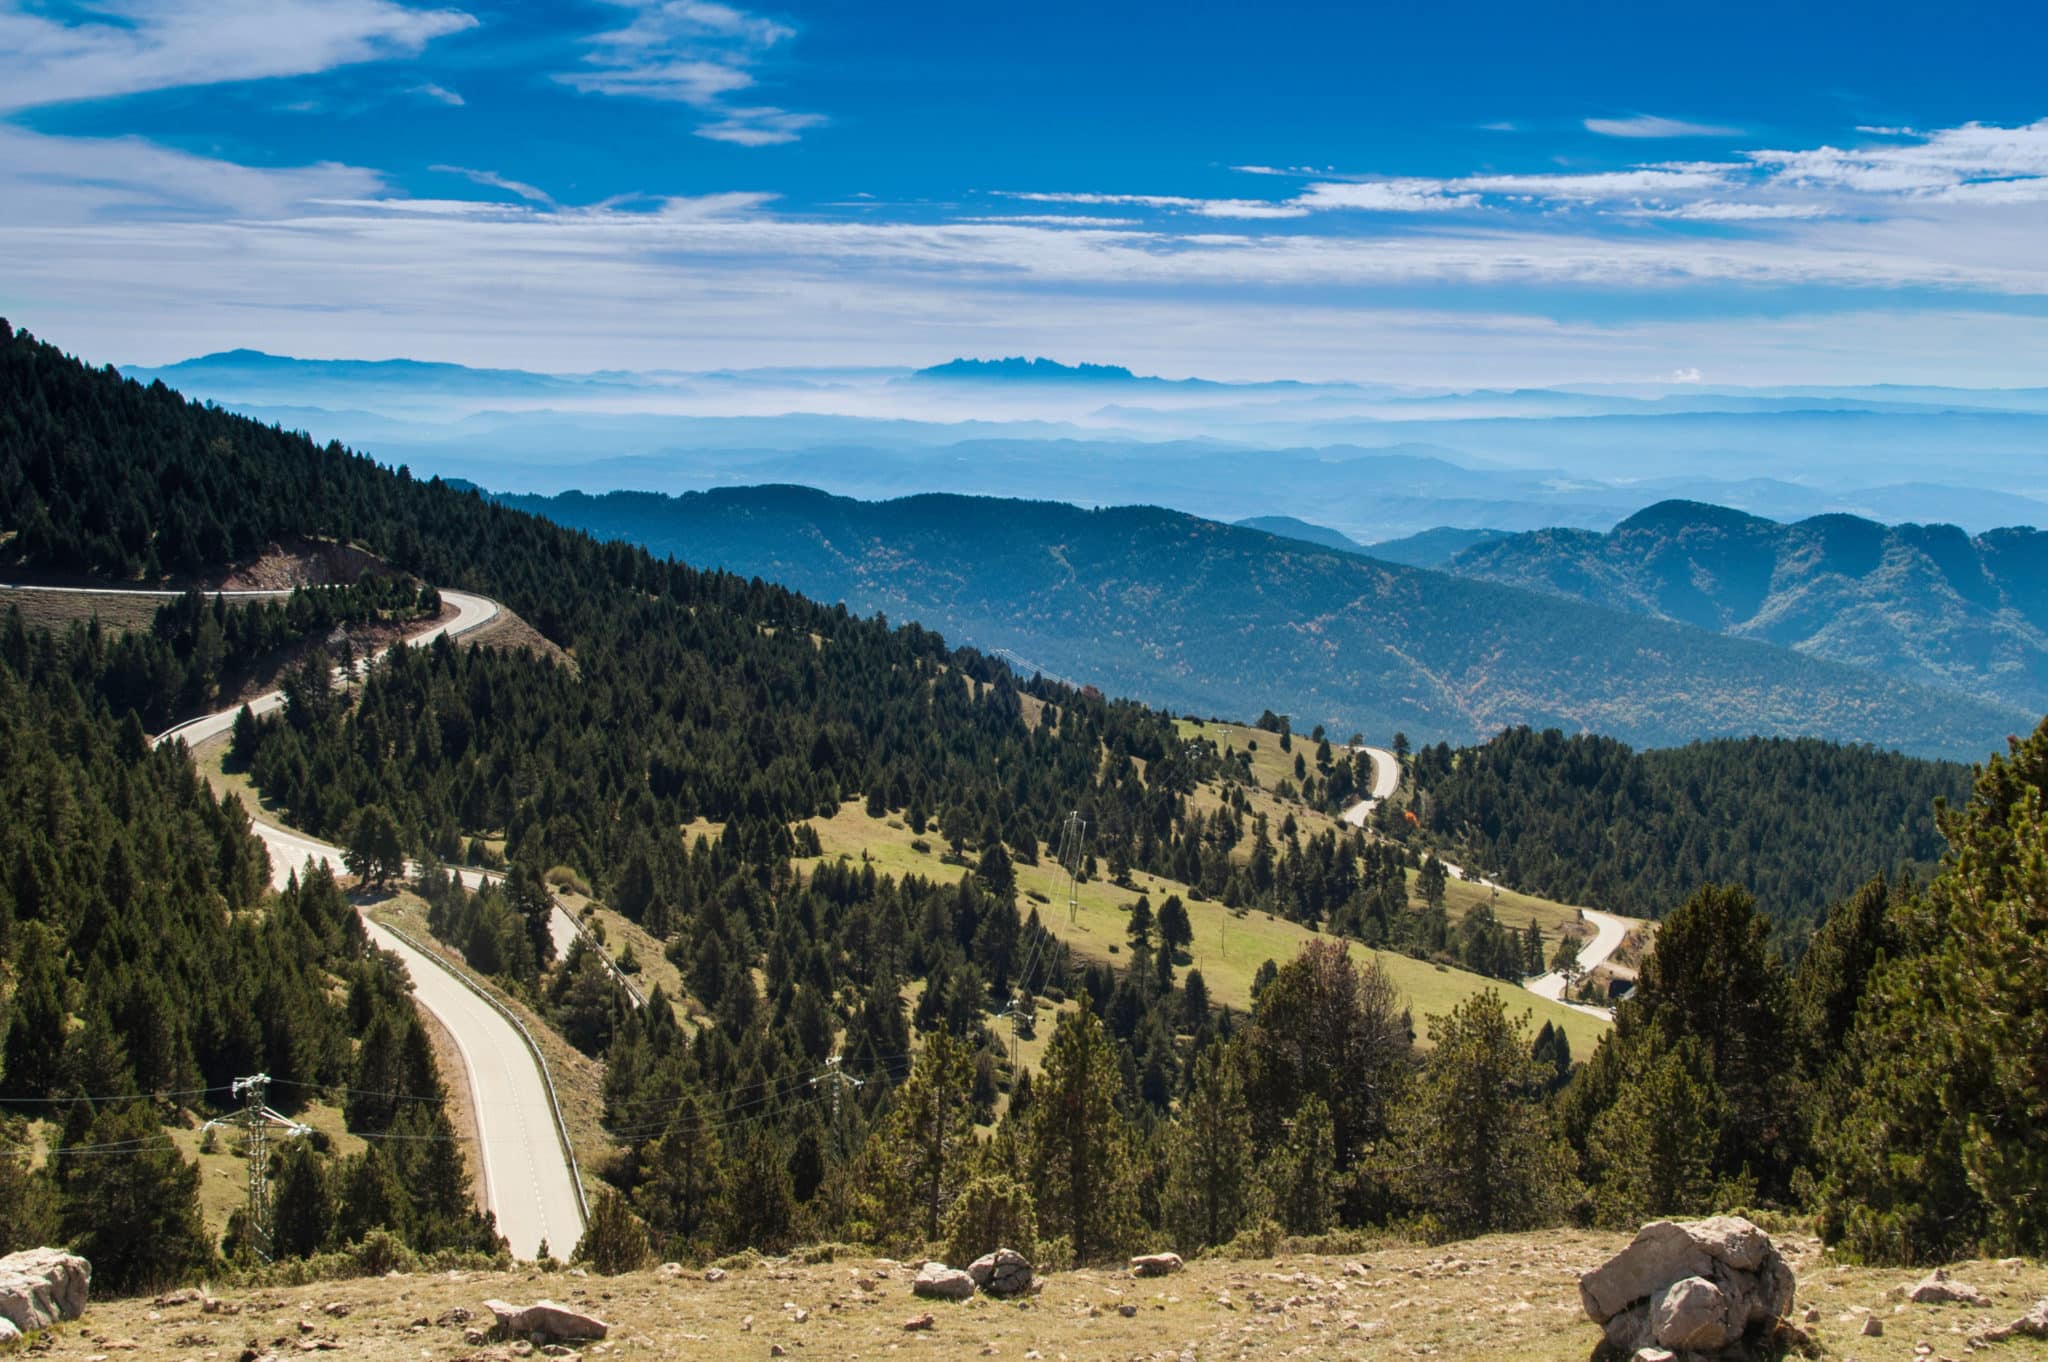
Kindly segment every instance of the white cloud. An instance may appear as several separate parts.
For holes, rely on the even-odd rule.
[[[1912,137],[1911,142],[1844,149],[1831,146],[1792,150],[1754,150],[1743,154],[1776,182],[1870,194],[1945,194],[1981,183],[2048,178],[2048,118],[2030,124],[2008,127],[1973,122],[1920,135],[1893,129],[1894,135]]]
[[[1309,210],[1335,209],[1405,213],[1447,211],[1477,207],[1480,202],[1479,194],[1460,191],[1441,181],[1400,179],[1362,182],[1321,182],[1308,185],[1292,203]]]
[[[548,193],[530,184],[507,178],[494,172],[438,164],[430,167],[433,172],[460,176],[480,185],[502,189],[530,202],[542,204],[554,204],[554,199]]]
[[[1693,122],[1651,115],[1640,114],[1621,118],[1587,118],[1582,122],[1586,130],[1601,136],[1630,139],[1653,139],[1739,136],[1743,130],[1739,128]]]
[[[771,50],[795,36],[795,29],[777,21],[710,0],[609,0],[630,12],[627,24],[588,37],[582,67],[554,75],[556,80],[583,93],[682,103],[714,118],[696,130],[699,137],[750,147],[784,144],[798,140],[802,132],[829,121],[821,114],[791,112],[774,106],[731,107],[726,98],[755,85],[752,70]]]
[[[1702,200],[1675,207],[1637,207],[1619,210],[1628,216],[1714,222],[1791,221],[1813,220],[1835,215],[1835,210],[1823,204],[1791,202],[1768,203],[1718,200]]]
[[[427,83],[410,88],[409,93],[452,107],[462,107],[467,103],[462,95],[443,86],[433,83]]]
[[[725,109],[726,116],[717,122],[700,127],[694,131],[699,137],[751,147],[791,143],[798,140],[801,132],[827,122],[824,115],[788,112],[774,107]]]
[[[332,163],[293,167],[250,167],[176,151],[137,137],[85,138],[44,135],[0,123],[0,203],[6,203],[5,221],[17,224],[66,224],[113,218],[152,221],[283,218],[322,200],[366,198],[383,192],[383,180],[375,171]]]
[[[1705,382],[1702,370],[1697,367],[1685,367],[1672,371],[1660,381],[1676,385],[1697,385]]]
[[[385,0],[206,0],[198,4],[171,0],[114,0],[94,7],[80,23],[59,22],[25,0],[0,0],[0,112],[158,90],[309,74],[343,65],[415,55],[433,39],[474,26],[475,19],[461,11],[414,9]]]

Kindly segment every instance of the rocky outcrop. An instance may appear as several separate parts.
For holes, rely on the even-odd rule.
[[[976,1286],[991,1296],[1008,1297],[1021,1295],[1030,1290],[1033,1282],[1033,1266],[1023,1255],[1011,1249],[1003,1248],[978,1259],[966,1269]]]
[[[913,1293],[918,1296],[959,1301],[972,1297],[976,1288],[975,1279],[967,1272],[936,1261],[928,1261],[921,1267],[912,1284]]]
[[[1709,1355],[1737,1349],[1766,1335],[1791,1309],[1796,1285],[1791,1269],[1763,1231],[1740,1217],[1718,1217],[1695,1222],[1660,1221],[1644,1226],[1632,1243],[1612,1260],[1580,1278],[1581,1302],[1589,1318],[1603,1326],[1608,1347],[1621,1357],[1631,1357],[1641,1349],[1662,1348],[1684,1356]]]
[[[60,1249],[47,1247],[25,1250],[0,1258],[0,1316],[22,1334],[79,1316],[85,1309],[89,1294],[91,1267],[85,1259]]]
[[[1167,1252],[1134,1256],[1129,1261],[1129,1268],[1133,1276],[1140,1277],[1166,1276],[1182,1270],[1184,1260],[1176,1253]]]
[[[538,1335],[550,1341],[588,1341],[605,1339],[609,1327],[605,1322],[547,1300],[522,1307],[499,1300],[486,1300],[485,1307],[495,1316],[497,1329],[501,1336],[514,1339],[531,1339]]]

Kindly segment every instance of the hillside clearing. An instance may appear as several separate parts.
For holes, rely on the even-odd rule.
[[[1140,871],[1131,872],[1132,889],[1120,888],[1098,878],[1080,884],[1075,918],[1069,922],[1065,878],[1045,852],[1038,865],[1015,864],[1022,911],[1037,909],[1041,923],[1080,957],[1122,965],[1128,906],[1143,892],[1157,905],[1172,893],[1182,896],[1196,935],[1184,968],[1200,969],[1213,1002],[1244,1012],[1250,1009],[1252,979],[1263,962],[1285,963],[1321,934],[1261,911],[1232,912],[1213,900],[1193,900],[1185,885]],[[1375,959],[1409,1001],[1419,1036],[1426,1016],[1446,1013],[1465,997],[1489,986],[1505,992],[1513,1009],[1530,1011],[1533,1028],[1547,1021],[1564,1027],[1576,1056],[1589,1055],[1609,1025],[1599,1019],[1527,993],[1514,985],[1390,952],[1373,951],[1355,941],[1349,945],[1355,957]],[[917,836],[896,822],[868,819],[860,801],[848,801],[833,818],[811,818],[826,858],[866,859],[880,873],[955,882],[966,867],[942,859],[943,838],[925,834],[930,851],[916,850]],[[822,857],[799,862],[808,870]]]

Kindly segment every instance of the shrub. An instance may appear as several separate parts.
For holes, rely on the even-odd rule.
[[[624,1198],[606,1188],[599,1195],[591,1209],[589,1223],[572,1256],[572,1263],[587,1264],[601,1275],[616,1275],[641,1269],[648,1264],[651,1254],[645,1229],[631,1211]]]
[[[1036,1206],[1031,1191],[1025,1184],[1006,1173],[989,1172],[976,1175],[962,1188],[949,1211],[942,1229],[945,1240],[945,1262],[964,1265],[996,1249],[1008,1247],[1032,1259],[1038,1250]]]

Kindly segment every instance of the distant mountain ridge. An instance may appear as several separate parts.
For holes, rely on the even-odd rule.
[[[1339,531],[1290,516],[1263,516],[1239,520],[1233,523],[1239,527],[1299,540],[1348,553],[1365,553],[1365,547]]]
[[[2048,534],[2029,528],[1996,529],[1973,537],[1953,525],[1885,524],[1849,515],[1822,515],[1790,524],[1691,501],[1665,501],[1642,510],[1605,533],[1574,529],[1539,530],[1476,545],[1457,553],[1447,564],[1456,573],[1773,644],[2039,713],[2048,709]]]
[[[1117,693],[1201,714],[1251,715],[1267,707],[1340,731],[1469,742],[1516,723],[1604,733],[1650,747],[1721,735],[1803,735],[1868,742],[1920,755],[1980,760],[2009,733],[2031,729],[2035,715],[1678,624],[1477,580],[1386,563],[1150,506],[1085,510],[1066,504],[929,494],[868,503],[783,484],[669,496],[646,493],[499,497],[502,502],[593,533],[790,585],[819,598],[926,624],[964,642],[1012,648],[1044,666]]]

